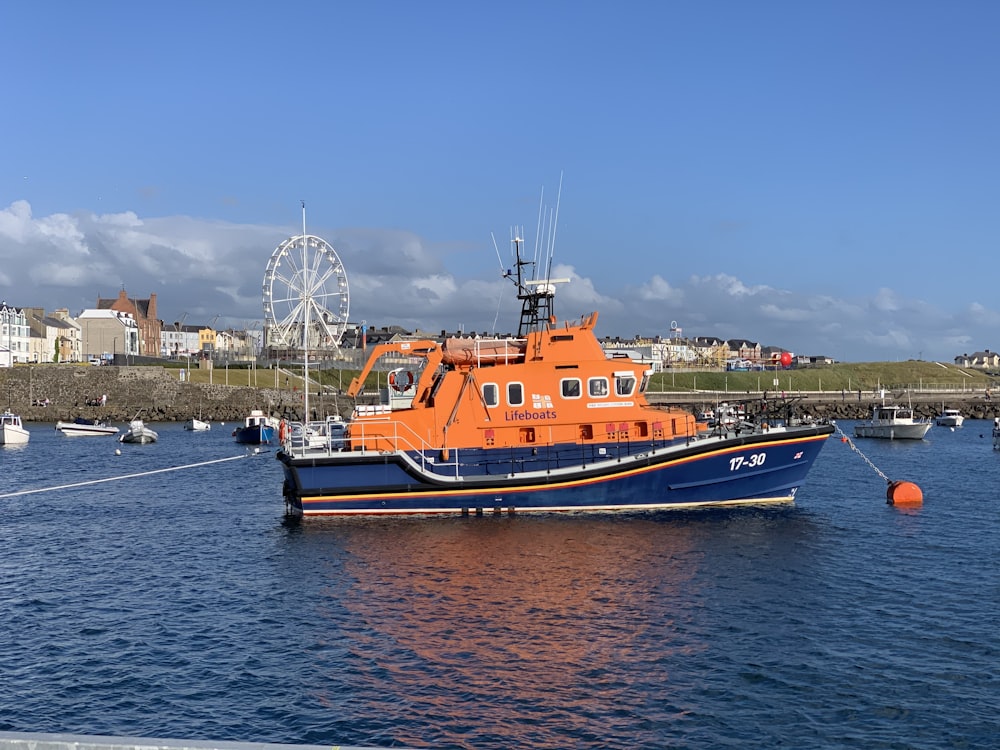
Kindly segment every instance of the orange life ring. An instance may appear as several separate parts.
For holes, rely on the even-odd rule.
[[[401,393],[409,389],[414,384],[414,377],[412,371],[403,371],[397,379],[395,371],[389,374],[389,382],[393,389],[400,393]]]

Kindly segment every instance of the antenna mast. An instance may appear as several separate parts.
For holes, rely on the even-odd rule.
[[[561,172],[555,212],[548,213],[544,206],[544,187],[540,201],[536,232],[534,255],[533,260],[525,260],[522,255],[524,243],[522,227],[511,227],[511,243],[514,254],[514,268],[503,272],[504,278],[511,278],[517,289],[517,296],[523,306],[517,335],[522,338],[531,332],[554,323],[553,303],[556,284],[570,282],[569,278],[552,279],[551,274],[559,206],[563,176]],[[535,269],[529,279],[525,270],[528,265]],[[539,278],[539,269],[544,263],[543,278]],[[542,241],[543,231],[548,235],[543,248]]]

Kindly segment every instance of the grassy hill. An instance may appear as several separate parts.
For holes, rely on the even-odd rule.
[[[995,387],[1000,380],[984,372],[951,364],[913,360],[902,362],[843,363],[796,369],[741,372],[706,372],[668,371],[654,375],[650,388],[655,391],[725,390],[734,391],[841,391],[870,391],[883,387],[889,391],[918,390],[983,390]]]

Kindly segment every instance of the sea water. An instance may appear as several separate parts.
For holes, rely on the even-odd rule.
[[[157,444],[120,446],[112,437],[66,438],[47,425],[33,423],[28,446],[0,448],[0,730],[216,740],[450,748],[922,748],[995,746],[1000,728],[1000,452],[992,451],[989,422],[969,421],[960,429],[933,427],[923,442],[829,439],[793,506],[637,514],[291,521],[284,517],[280,467],[266,446],[258,456],[234,443],[229,425],[198,434],[160,423]],[[924,493],[924,505],[906,510],[886,504],[886,479],[915,481]]]

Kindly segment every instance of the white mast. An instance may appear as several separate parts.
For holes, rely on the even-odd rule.
[[[304,373],[303,383],[304,389],[304,402],[303,426],[307,425],[310,419],[309,404],[309,358],[308,335],[310,323],[311,290],[312,278],[304,278],[303,291],[304,320],[303,325],[303,351]],[[305,203],[302,199],[302,225],[303,257],[307,257],[305,251],[308,245],[308,239],[306,233]],[[305,267],[302,272],[307,273]]]

